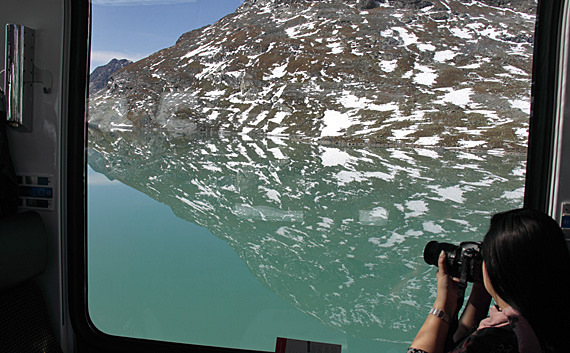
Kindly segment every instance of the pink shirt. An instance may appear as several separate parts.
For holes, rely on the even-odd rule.
[[[490,327],[500,327],[510,325],[517,337],[519,352],[522,353],[532,353],[541,352],[541,347],[539,341],[527,320],[517,311],[513,307],[508,307],[501,311],[498,306],[493,306],[490,310],[490,314],[488,318],[481,321],[478,330]]]

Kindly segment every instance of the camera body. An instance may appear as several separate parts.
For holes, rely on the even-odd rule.
[[[442,243],[435,241],[430,241],[426,246],[424,250],[424,259],[427,264],[438,266],[438,259],[441,251],[445,251],[446,255],[446,268],[449,274],[454,277],[461,278],[463,273],[466,277],[466,281],[471,282],[482,282],[482,269],[481,242],[476,242],[472,241],[462,242],[458,246],[450,243]]]

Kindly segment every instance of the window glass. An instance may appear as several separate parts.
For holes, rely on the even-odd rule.
[[[341,344],[343,352],[401,352],[411,342],[435,298],[435,267],[425,263],[422,250],[430,240],[455,243],[483,238],[491,214],[523,205],[534,25],[536,1],[521,1],[503,6],[501,2],[472,0],[432,2],[340,0],[308,1],[244,0],[93,0],[93,16],[88,139],[88,301],[90,317],[98,329],[111,335],[274,352],[277,337]]]

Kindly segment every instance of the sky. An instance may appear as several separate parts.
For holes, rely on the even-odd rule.
[[[172,46],[182,34],[194,29],[211,24],[226,15],[233,12],[242,4],[244,0],[92,0],[92,30],[91,53],[91,71],[99,66],[104,65],[114,58],[136,61],[160,50]]]

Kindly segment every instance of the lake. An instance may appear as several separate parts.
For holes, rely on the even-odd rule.
[[[88,300],[91,319],[101,331],[114,335],[274,352],[276,336],[341,344],[343,353],[404,352],[425,318],[435,298],[435,268],[423,261],[423,247],[431,240],[457,243],[467,240],[482,240],[492,213],[523,206],[526,155],[498,151],[475,151],[389,146],[385,147],[326,145],[278,137],[262,137],[154,131],[103,131],[89,128],[88,221]]]

